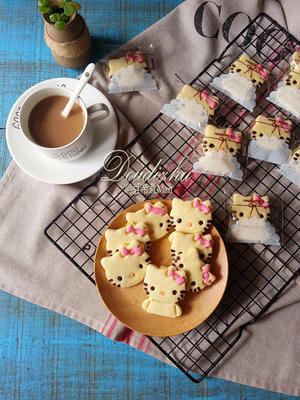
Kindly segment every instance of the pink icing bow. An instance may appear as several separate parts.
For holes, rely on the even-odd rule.
[[[125,57],[127,62],[129,62],[131,60],[134,62],[138,62],[143,63],[144,61],[144,56],[141,54],[135,54],[128,52]]]
[[[260,196],[255,194],[254,196],[253,194],[253,200],[258,203],[260,207],[267,208],[269,207],[269,201],[264,201]]]
[[[194,199],[193,203],[193,207],[198,209],[206,214],[209,214],[211,211],[211,207],[206,205],[202,203],[201,203],[199,199]]]
[[[143,236],[147,233],[146,232],[144,229],[140,228],[132,228],[134,227],[130,225],[126,228],[126,232],[129,233],[133,233],[138,235]]]
[[[205,90],[201,93],[200,98],[204,98],[206,102],[211,108],[215,108],[217,105],[217,103],[213,98],[209,97],[208,92]]]
[[[232,128],[230,127],[228,127],[226,131],[226,135],[228,135],[233,141],[237,143],[241,143],[241,137],[233,132]]]
[[[200,244],[207,248],[213,247],[212,246],[212,242],[204,238],[201,234],[197,233],[194,238],[195,238],[195,240],[200,242]]]
[[[130,249],[128,249],[125,247],[121,247],[121,252],[122,256],[133,255],[141,256],[142,252],[143,252],[141,247],[139,245],[138,247]]]
[[[147,213],[151,213],[158,214],[162,216],[164,215],[166,211],[165,208],[162,208],[154,207],[150,204],[148,203],[146,206],[146,211]]]
[[[279,118],[276,118],[276,125],[280,126],[282,128],[287,132],[290,132],[291,130],[291,125],[290,125],[284,121],[281,117],[277,117]]]
[[[186,278],[176,273],[175,272],[173,269],[170,269],[168,272],[168,276],[172,277],[172,278],[177,281],[176,282],[180,285],[184,283]]]
[[[268,77],[268,73],[264,70],[262,65],[260,64],[258,64],[257,67],[256,67],[259,74],[262,78],[266,79]]]
[[[209,285],[211,283],[210,274],[210,264],[207,264],[202,267],[203,274],[203,278],[206,285]]]

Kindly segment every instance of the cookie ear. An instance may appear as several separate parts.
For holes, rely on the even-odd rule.
[[[126,214],[126,220],[130,223],[134,223],[135,218],[134,217],[135,213],[133,212],[129,212],[127,213]]]
[[[105,232],[105,238],[107,241],[109,237],[112,230],[113,229],[107,229]]]

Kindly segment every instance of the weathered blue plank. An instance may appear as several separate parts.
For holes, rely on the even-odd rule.
[[[66,400],[70,399],[147,400],[193,399],[214,400],[262,399],[267,400],[291,400],[295,398],[244,386],[218,379],[208,378],[199,384],[192,383],[179,371],[152,358],[124,344],[116,343],[81,324],[65,317],[16,298],[0,291],[0,371],[0,399],[24,400],[57,399]]]

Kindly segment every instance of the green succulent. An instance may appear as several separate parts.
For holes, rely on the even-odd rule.
[[[43,14],[49,14],[49,20],[54,24],[56,29],[60,31],[64,29],[66,24],[69,22],[70,18],[74,13],[75,11],[80,9],[82,7],[77,3],[70,0],[64,0],[60,1],[58,5],[58,9],[52,10],[50,4],[50,0],[38,0],[38,7],[39,11]]]

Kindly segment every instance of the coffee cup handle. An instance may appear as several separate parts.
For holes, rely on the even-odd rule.
[[[97,122],[104,119],[108,117],[110,113],[109,109],[107,105],[103,103],[97,103],[99,104],[95,104],[87,108],[87,112],[89,117],[92,121],[93,122]]]

